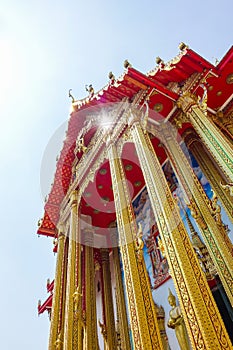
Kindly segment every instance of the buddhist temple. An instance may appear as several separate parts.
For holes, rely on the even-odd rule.
[[[65,138],[56,166],[54,180],[44,208],[44,214],[38,223],[38,235],[51,237],[56,258],[56,267],[54,278],[47,281],[48,299],[38,304],[38,314],[48,311],[50,320],[49,350],[173,350],[204,349],[209,350],[232,349],[233,333],[233,261],[232,257],[233,203],[233,46],[216,65],[209,62],[182,42],[177,56],[166,63],[160,57],[156,58],[155,67],[147,73],[140,72],[125,59],[122,75],[118,78],[111,72],[106,80],[108,84],[97,92],[92,84],[86,86],[85,98],[78,100],[69,92],[71,100],[71,111]]]

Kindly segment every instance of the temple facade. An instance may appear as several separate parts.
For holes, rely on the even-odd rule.
[[[92,85],[86,86],[87,97],[78,101],[69,93],[72,108],[65,139],[56,166],[55,178],[46,202],[42,219],[38,223],[38,234],[52,237],[56,256],[56,268],[54,281],[47,281],[48,299],[37,306],[39,314],[47,309],[51,322],[48,350],[150,350],[232,349],[233,333],[233,261],[232,257],[233,189],[233,46],[218,63],[213,65],[181,42],[178,55],[167,63],[157,56],[155,68],[146,74],[139,72],[126,59],[123,74],[117,79],[111,71],[107,85],[97,93]]]

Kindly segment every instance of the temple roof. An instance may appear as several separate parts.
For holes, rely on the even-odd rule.
[[[88,96],[72,103],[73,110],[70,115],[66,136],[56,167],[54,182],[46,202],[44,216],[39,222],[38,234],[55,237],[57,233],[57,225],[60,213],[60,206],[67,192],[72,181],[72,168],[76,157],[81,158],[82,154],[75,154],[76,140],[79,133],[89,115],[101,109],[103,105],[121,102],[124,98],[131,102],[134,96],[143,90],[149,98],[149,107],[154,113],[151,118],[172,118],[176,112],[175,103],[179,97],[185,83],[189,91],[197,95],[202,93],[200,86],[201,79],[206,79],[206,85],[208,89],[208,107],[215,112],[222,108],[230,101],[232,94],[233,70],[233,46],[229,50],[220,62],[215,66],[183,44],[178,55],[166,64],[158,57],[156,67],[145,75],[132,67],[129,62],[125,60],[125,71],[117,80],[112,73],[108,84],[96,93],[91,89]],[[113,197],[110,173],[108,161],[105,161],[97,171],[94,185],[89,183],[82,199],[83,214],[92,216],[95,226],[107,226],[115,219],[115,213],[112,207],[113,203]],[[133,145],[129,143],[123,150],[123,161],[129,182],[133,185],[132,196],[136,195],[144,185],[140,167],[135,157],[135,151]],[[157,139],[153,137],[152,141],[161,163],[165,162],[166,156]],[[84,141],[87,146],[98,128],[93,128],[85,134]],[[96,201],[94,193],[104,199],[97,209],[91,206],[91,200]]]

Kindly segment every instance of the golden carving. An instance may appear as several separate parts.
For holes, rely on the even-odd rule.
[[[187,123],[189,120],[188,115],[182,112],[178,115],[178,116],[174,118],[173,122],[178,129],[182,127],[183,123]]]
[[[84,138],[83,136],[81,137],[77,140],[76,145],[75,152],[84,152],[88,149],[87,148],[84,143]]]
[[[233,183],[228,183],[224,185],[225,184],[220,183],[221,187],[225,190],[228,190],[231,197],[232,195],[233,197]]]
[[[233,84],[233,73],[230,73],[226,78],[226,83],[229,84]]]
[[[63,343],[61,339],[61,334],[59,333],[58,337],[54,344],[55,345],[55,349],[58,350],[62,350],[63,346]]]
[[[200,86],[203,90],[203,95],[201,97],[199,96],[198,95],[197,102],[200,108],[206,116],[207,114],[207,98],[208,100],[207,90],[206,86],[204,84],[200,84]]]
[[[182,109],[185,113],[189,111],[192,106],[196,104],[197,100],[197,97],[189,92],[185,92],[177,101],[177,106]]]
[[[138,229],[136,241],[135,242],[137,255],[139,262],[142,262],[143,260],[143,251],[144,243],[142,238],[143,234],[141,222],[138,225]]]
[[[166,258],[165,248],[163,243],[161,239],[160,238],[159,236],[158,239],[158,247],[161,252],[164,258],[165,256]]]

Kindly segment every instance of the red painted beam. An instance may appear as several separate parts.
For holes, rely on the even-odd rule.
[[[179,98],[179,95],[171,91],[164,86],[157,83],[153,80],[142,73],[138,71],[133,68],[129,68],[128,71],[129,75],[133,77],[133,78],[137,80],[141,83],[146,85],[149,87],[155,88],[156,90],[169,98],[175,101]]]
[[[51,294],[42,305],[38,305],[38,314],[42,314],[45,311],[49,309],[51,309],[52,305],[52,301],[53,295]]]

